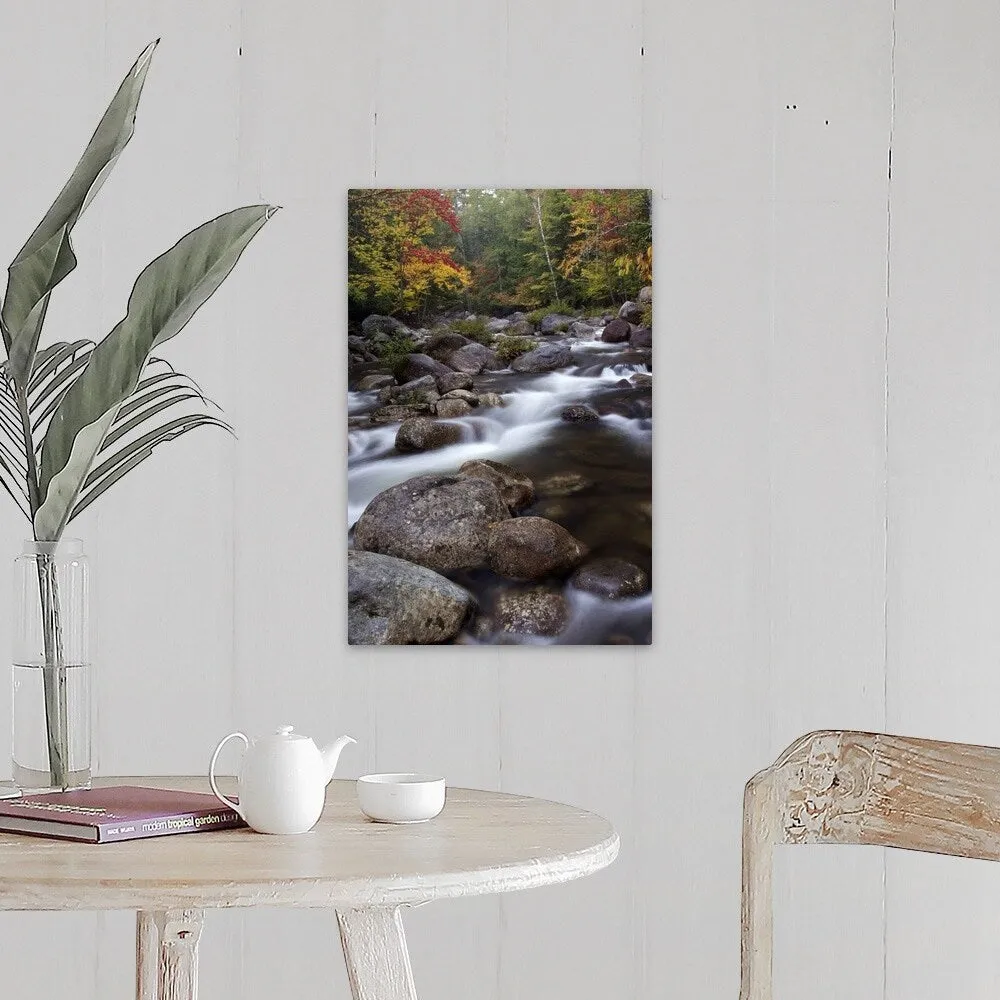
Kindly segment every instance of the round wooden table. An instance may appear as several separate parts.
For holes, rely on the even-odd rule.
[[[312,832],[297,836],[265,836],[245,829],[178,835],[102,845],[75,843],[0,833],[0,910],[135,909],[137,916],[137,1000],[195,1000],[197,993],[197,955],[204,908],[270,905],[335,908],[354,1000],[415,1000],[415,993],[399,907],[452,897],[505,892],[565,881],[591,874],[609,865],[618,854],[619,838],[609,823],[597,815],[559,803],[516,795],[458,788],[448,788],[446,807],[437,818],[424,824],[392,825],[369,822],[358,808],[353,781],[334,780],[328,788],[324,814]],[[134,784],[208,792],[208,778],[99,778],[94,784]]]

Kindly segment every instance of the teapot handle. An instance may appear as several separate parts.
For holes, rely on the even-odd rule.
[[[213,754],[210,765],[209,776],[211,788],[216,797],[225,805],[235,811],[246,823],[247,819],[244,811],[238,802],[223,795],[217,785],[215,777],[215,768],[218,757],[222,749],[229,740],[239,738],[244,742],[245,750],[249,745],[249,738],[241,732],[233,732],[226,736],[217,746]]]

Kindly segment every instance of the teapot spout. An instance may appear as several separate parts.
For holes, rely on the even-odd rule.
[[[341,753],[344,747],[349,744],[353,744],[358,742],[351,737],[346,735],[341,737],[331,744],[321,749],[321,754],[324,766],[326,782],[329,782],[333,776]]]

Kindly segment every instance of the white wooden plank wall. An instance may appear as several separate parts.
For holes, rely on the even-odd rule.
[[[97,572],[98,766],[102,773],[203,771],[217,736],[289,721],[318,736],[348,731],[362,742],[344,754],[342,773],[408,768],[442,771],[454,783],[527,792],[574,802],[611,816],[624,836],[620,862],[592,880],[515,897],[447,903],[415,910],[407,921],[418,987],[429,997],[516,1000],[736,996],[741,784],[805,729],[852,725],[997,744],[1000,531],[998,346],[1000,237],[1000,21],[990,0],[690,2],[544,0],[308,3],[303,0],[40,0],[0,4],[0,92],[5,93],[0,258],[10,260],[62,182],[117,81],[148,39],[163,36],[141,107],[138,134],[76,236],[81,265],[51,309],[48,336],[101,336],[118,320],[137,270],[191,226],[238,203],[271,200],[285,207],[168,356],[226,408],[241,432],[238,444],[206,431],[170,447],[96,505],[79,526]],[[656,194],[656,644],[651,648],[542,651],[499,648],[347,650],[344,633],[343,356],[345,190],[362,185],[650,186]],[[985,999],[999,977],[1000,873],[994,866],[848,850],[783,852],[777,868],[778,996]],[[347,995],[333,920],[315,912],[210,914],[202,945],[203,996]],[[112,915],[3,915],[4,999],[45,995],[117,1000],[131,996],[131,917]],[[14,554],[23,530],[11,512],[0,520],[0,556]],[[9,575],[0,571],[0,609],[9,606]],[[0,684],[0,719],[9,715],[9,689]]]

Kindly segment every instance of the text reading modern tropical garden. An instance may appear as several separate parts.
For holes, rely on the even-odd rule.
[[[349,192],[348,279],[348,631],[351,644],[487,643],[642,644],[651,642],[652,436],[652,253],[649,191],[578,189],[510,190],[359,189]]]

